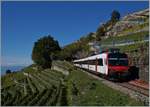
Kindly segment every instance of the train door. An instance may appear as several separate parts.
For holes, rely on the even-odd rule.
[[[95,67],[95,71],[98,72],[98,59],[96,57]]]
[[[108,70],[107,59],[105,58],[103,58],[103,66],[104,74],[108,75],[106,74],[108,74]]]
[[[89,58],[87,62],[88,66],[88,70],[90,70],[89,67]]]
[[[104,62],[102,58],[100,58],[98,59],[97,72],[104,74],[105,74],[105,71]]]

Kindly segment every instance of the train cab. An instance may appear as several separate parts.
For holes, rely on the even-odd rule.
[[[129,62],[127,54],[123,53],[116,52],[118,53],[109,53],[108,56],[108,75],[114,77],[114,76],[118,78],[120,77],[123,78],[124,76],[128,76],[129,74],[129,70],[128,72],[129,68]]]

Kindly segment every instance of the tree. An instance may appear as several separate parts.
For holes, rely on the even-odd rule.
[[[120,13],[118,11],[114,10],[111,14],[111,19],[105,23],[103,24],[97,29],[96,34],[96,40],[99,41],[100,41],[102,36],[105,36],[106,32],[112,29],[113,27],[116,23],[116,22],[120,20]]]
[[[41,67],[44,68],[50,68],[51,66],[51,65],[53,58],[53,53],[57,51],[60,51],[61,50],[59,46],[58,41],[54,40],[53,37],[52,38],[49,34],[48,36],[46,36],[42,38],[41,37],[38,41],[34,43],[34,46],[32,52],[32,59],[34,62],[35,63]]]
[[[94,35],[93,37],[94,34],[95,33],[91,32],[87,35],[86,39],[87,37],[87,42],[94,41],[95,39]]]
[[[106,25],[102,25],[97,29],[96,34],[96,40],[99,41],[101,40],[101,37],[105,36],[106,31],[105,26]]]
[[[119,21],[120,17],[120,13],[118,11],[114,10],[111,15],[111,22],[115,22]]]
[[[6,69],[6,74],[10,74],[11,72],[12,71],[8,69],[7,71]]]

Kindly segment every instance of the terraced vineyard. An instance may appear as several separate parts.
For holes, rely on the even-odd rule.
[[[31,68],[28,68],[28,70],[24,70],[23,72],[18,72],[18,73],[21,78],[17,78],[16,73],[12,74],[8,74],[7,76],[2,77],[2,87],[1,91],[2,101],[1,101],[3,106],[24,106],[29,105],[27,106],[36,105],[40,106],[44,105],[46,106],[49,105],[62,105],[62,98],[66,98],[65,97],[61,95],[65,95],[61,92],[64,91],[65,87],[65,86],[63,83],[64,75],[59,72],[51,70],[47,70],[39,72]],[[7,86],[5,85],[9,83],[11,85]],[[27,71],[31,71],[32,69],[32,73]],[[11,80],[8,80],[9,79]]]
[[[105,106],[103,105],[110,106],[114,105],[117,106],[129,106],[133,105],[136,106],[140,105],[144,105],[144,103],[133,99],[126,95],[103,84],[102,81],[99,81],[88,75],[80,69],[76,68],[71,64],[65,61],[54,61],[52,69],[41,70],[37,70],[36,66],[31,66],[27,67],[21,71],[19,72],[8,74],[4,76],[1,77],[1,83],[2,87],[1,92],[1,105],[4,106],[68,106],[66,105],[75,106],[89,106],[93,105],[98,106]],[[57,69],[59,71],[56,71],[56,67]]]

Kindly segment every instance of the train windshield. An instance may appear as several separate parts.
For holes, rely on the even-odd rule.
[[[116,53],[112,53],[108,55],[108,61],[109,65],[114,66],[118,65],[121,66],[128,66],[128,59],[126,54]]]

